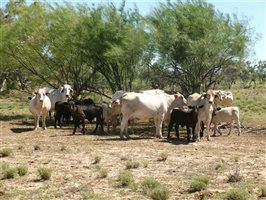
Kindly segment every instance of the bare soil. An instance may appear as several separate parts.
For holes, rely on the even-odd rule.
[[[242,127],[242,135],[238,137],[235,128],[230,136],[226,135],[227,130],[222,130],[225,134],[213,138],[208,142],[205,137],[201,142],[187,144],[185,133],[179,142],[174,137],[174,132],[171,140],[153,138],[154,128],[149,125],[142,124],[134,129],[135,133],[130,140],[120,140],[119,135],[102,133],[92,134],[90,132],[95,125],[86,124],[89,134],[82,136],[78,130],[76,135],[72,135],[72,126],[55,129],[50,125],[46,131],[41,130],[33,131],[33,121],[12,120],[0,122],[0,150],[7,147],[13,149],[13,155],[6,157],[0,157],[0,162],[7,162],[11,166],[23,165],[28,167],[28,174],[24,176],[0,180],[0,199],[86,199],[91,191],[106,199],[151,199],[142,192],[141,183],[144,177],[152,176],[170,190],[170,199],[186,200],[209,199],[222,199],[225,192],[234,187],[240,187],[250,192],[255,199],[259,198],[261,188],[266,186],[266,126]],[[118,173],[126,169],[126,162],[130,159],[140,163],[139,167],[135,169],[129,169],[132,173],[138,186],[134,188],[130,187],[121,187],[117,179]],[[196,175],[204,175],[210,177],[210,182],[206,190],[193,193],[188,192],[191,179]],[[41,181],[36,170],[40,167],[52,168],[51,180]],[[235,183],[227,182],[230,176],[237,172],[241,175],[241,180]],[[107,168],[108,174],[106,178],[99,178],[99,168]],[[162,152],[168,155],[166,161],[158,161]],[[100,162],[96,165],[94,161],[96,156],[100,157]],[[35,150],[37,145],[40,150]]]

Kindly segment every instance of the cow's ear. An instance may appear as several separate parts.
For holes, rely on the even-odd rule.
[[[202,97],[207,98],[207,93],[202,93]]]
[[[64,88],[62,88],[61,91],[62,94],[64,92]]]
[[[31,100],[32,98],[33,97],[28,97],[28,100]]]
[[[217,107],[216,110],[219,110],[217,111],[221,110],[221,107]]]
[[[214,94],[214,98],[218,98],[220,96],[216,94],[215,96]]]
[[[179,96],[179,94],[174,94],[175,98],[178,98]]]
[[[193,106],[190,106],[189,104],[188,108],[193,109]]]
[[[46,91],[45,95],[49,95],[51,93],[47,92]]]

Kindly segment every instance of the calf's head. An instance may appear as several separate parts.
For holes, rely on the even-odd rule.
[[[214,92],[212,89],[209,89],[207,92],[202,94],[202,96],[210,103],[208,104],[213,104],[214,100],[214,99],[218,97]]]

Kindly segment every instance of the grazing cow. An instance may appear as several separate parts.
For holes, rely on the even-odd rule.
[[[171,114],[170,121],[168,127],[168,140],[170,137],[170,133],[174,124],[176,125],[175,127],[177,139],[179,140],[179,125],[184,126],[186,126],[187,132],[187,137],[188,143],[190,140],[190,126],[192,129],[193,141],[195,141],[195,129],[198,119],[198,115],[199,107],[197,106],[189,106],[190,110],[178,109],[173,109],[172,113]]]
[[[54,127],[57,128],[57,121],[60,127],[61,129],[62,127],[61,122],[62,118],[67,120],[68,125],[71,117],[70,108],[68,102],[63,102],[59,101],[55,103],[55,111],[54,116],[55,120]]]
[[[179,94],[171,95],[164,93],[156,95],[152,94],[140,93],[129,92],[124,94],[120,99],[121,105],[121,112],[123,116],[121,123],[120,139],[124,137],[123,136],[124,130],[126,133],[126,137],[129,138],[128,131],[128,120],[135,119],[149,119],[153,118],[155,123],[156,129],[155,136],[162,138],[162,124],[165,116],[169,113],[177,106],[182,106],[186,105],[186,100],[183,95]]]
[[[94,134],[97,130],[100,123],[101,127],[101,131],[103,132],[103,110],[101,106],[93,105],[85,105],[87,104],[81,105],[74,105],[76,104],[72,101],[69,102],[70,107],[70,111],[74,121],[74,127],[73,134],[75,134],[76,130],[80,123],[81,120],[82,124],[82,131],[84,135],[85,133],[85,119],[88,119],[89,122],[92,122],[93,119],[96,118],[96,126],[93,132]]]
[[[200,141],[200,134],[202,123],[203,122],[206,127],[206,131],[207,139],[210,140],[211,140],[209,133],[210,128],[210,124],[212,117],[214,109],[214,99],[216,96],[211,88],[207,92],[199,96],[198,95],[198,100],[194,101],[195,104],[195,102],[199,103],[198,106],[203,106],[203,108],[199,109],[198,116],[198,121],[195,128],[197,136],[197,141]]]
[[[232,92],[228,91],[222,91],[218,90],[220,91],[214,91],[214,92],[217,96],[214,101],[215,104],[217,105],[221,105],[225,107],[227,107],[232,106],[233,98]]]
[[[47,96],[45,90],[41,89],[39,89],[35,94],[33,97],[29,98],[29,109],[32,114],[33,114],[34,118],[34,130],[38,130],[37,129],[39,126],[39,119],[41,115],[42,117],[42,127],[44,131],[46,128],[46,124],[45,122],[47,114],[51,107],[51,102],[49,98]]]
[[[73,92],[73,90],[70,85],[66,84],[61,87],[57,89],[47,88],[49,87],[42,88],[48,93],[48,97],[50,98],[51,103],[51,107],[50,112],[53,112],[55,109],[55,103],[59,101],[63,102],[67,102]]]
[[[214,132],[213,136],[217,135],[216,134],[216,131],[217,127],[220,122],[230,123],[230,130],[228,134],[229,135],[231,134],[232,126],[233,126],[233,122],[237,123],[238,133],[239,137],[241,133],[240,127],[239,114],[239,108],[235,106],[233,107],[229,107],[221,108],[219,111],[218,109],[214,111],[214,113],[211,122],[212,123],[214,124]],[[219,133],[221,134],[220,130]]]

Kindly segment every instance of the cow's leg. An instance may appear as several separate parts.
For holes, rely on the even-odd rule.
[[[86,134],[85,125],[85,119],[81,119],[82,126],[82,130],[81,131],[83,134],[84,136]]]
[[[176,136],[178,140],[180,140],[179,133],[179,124],[177,122],[175,126]]]
[[[230,135],[232,130],[233,124],[233,122],[231,122],[230,125],[230,127],[228,135]]]
[[[62,121],[63,115],[61,113],[58,117],[59,125],[61,129],[62,127]]]
[[[188,126],[186,126],[187,132],[187,141],[190,142],[190,127]]]
[[[42,114],[42,129],[44,130],[48,129],[46,127],[46,121],[47,111],[43,111]]]
[[[194,143],[195,140],[195,126],[193,126],[192,129],[192,139]]]
[[[204,124],[202,121],[200,124],[201,129],[200,130],[200,137],[203,137],[204,135],[204,127],[205,129]]]
[[[172,129],[174,123],[171,121],[170,122],[168,125],[168,132],[167,139],[171,138],[170,137],[170,133]]]
[[[125,130],[126,130],[126,134],[128,138],[128,127],[127,129],[128,125],[128,118],[123,117],[121,122],[121,126],[120,129],[121,127],[120,134],[120,138],[123,139],[124,138],[124,134],[123,136]]]
[[[156,132],[158,133],[158,137],[160,138],[164,138],[162,136],[162,127],[164,115],[163,117],[159,117],[157,127],[156,126],[157,131]]]
[[[201,121],[198,121],[195,128],[196,134],[196,140],[199,141],[200,141],[200,137],[201,125]]]
[[[211,138],[209,133],[210,129],[210,120],[207,120],[206,127],[206,132],[207,140],[210,141],[211,141]]]
[[[80,123],[80,120],[78,119],[73,119],[74,121],[74,126],[73,133],[71,134],[75,134],[76,130]]]
[[[34,130],[37,130],[39,127],[39,118],[40,116],[36,114],[34,116]]]
[[[54,128],[57,128],[57,115],[55,111],[54,116],[55,121],[54,124]]]
[[[217,127],[217,123],[214,123],[213,131],[213,135],[211,136],[216,136]]]
[[[238,118],[237,120],[237,124],[238,132],[238,136],[240,136],[241,135],[240,122]]]

